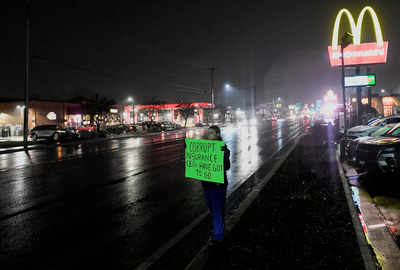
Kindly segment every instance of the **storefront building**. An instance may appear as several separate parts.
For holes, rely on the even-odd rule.
[[[211,103],[199,102],[194,103],[172,104],[134,105],[134,109],[132,106],[124,106],[123,119],[123,123],[139,123],[148,121],[157,122],[170,122],[174,123],[183,124],[184,120],[182,114],[182,110],[189,108],[193,109],[193,113],[191,115],[188,119],[188,124],[193,125],[199,123],[203,123],[205,120],[205,109],[213,108],[213,105]]]
[[[86,117],[87,120],[87,115],[83,115],[82,104],[55,101],[35,100],[29,101],[28,122],[28,129],[30,130],[39,125],[58,125],[64,127],[77,127],[82,125]],[[6,101],[0,101],[0,137],[17,136],[22,136],[23,134],[22,127],[23,129],[24,109],[24,100],[8,100]]]
[[[104,126],[110,126],[122,124],[139,123],[148,121],[159,122],[169,122],[181,124],[185,122],[182,112],[188,108],[192,109],[190,116],[186,121],[189,126],[206,121],[207,115],[205,109],[213,108],[212,103],[206,103],[196,102],[198,103],[176,104],[142,105],[134,105],[134,113],[132,106],[112,105],[101,117],[105,117]],[[74,103],[70,102],[39,100],[29,100],[28,123],[28,129],[30,130],[39,125],[58,125],[62,127],[70,127],[74,128],[95,123],[89,114],[85,110],[84,102],[80,102]],[[24,100],[0,100],[0,138],[12,136],[23,136]]]
[[[385,117],[397,114],[400,112],[400,97],[397,95],[392,95],[390,96],[382,96],[384,97],[376,96],[372,97],[371,104],[372,107],[376,109],[378,113],[385,116]],[[362,103],[363,104],[368,104],[368,98],[365,97],[361,99]]]
[[[111,126],[123,124],[128,124],[124,120],[126,112],[124,110],[124,106],[122,105],[112,105],[109,109],[109,110],[106,117],[105,125],[107,126]]]

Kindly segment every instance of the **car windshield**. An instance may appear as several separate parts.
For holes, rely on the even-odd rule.
[[[396,126],[398,127],[394,128],[391,130],[386,134],[385,135],[385,136],[390,137],[400,137],[400,126]]]
[[[385,119],[380,119],[382,120],[378,120],[370,124],[370,126],[379,126],[387,120]]]
[[[379,130],[374,131],[370,136],[374,137],[378,136],[382,136],[384,135],[394,127],[394,125],[387,125],[383,127],[378,129]]]

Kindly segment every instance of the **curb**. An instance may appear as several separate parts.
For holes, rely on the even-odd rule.
[[[240,204],[238,208],[233,210],[231,215],[227,218],[226,223],[226,236],[231,232],[235,225],[239,222],[241,217],[256,199],[261,191],[282,165],[284,162],[297,146],[300,140],[304,135],[303,133],[296,138],[294,143],[280,158],[274,165],[270,171],[252,190]],[[204,245],[201,249],[188,265],[185,268],[185,270],[199,270],[203,268],[207,261],[209,254],[208,245]]]
[[[364,195],[365,190],[359,188],[360,192],[360,210],[363,215],[363,218],[367,232],[368,238],[372,244],[374,251],[378,256],[379,260],[379,264],[386,270],[399,269],[400,261],[400,252],[399,248],[395,242],[393,236],[387,223],[379,208]]]
[[[356,234],[357,240],[363,260],[364,266],[366,270],[377,270],[376,260],[372,254],[371,250],[373,250],[371,246],[368,244],[362,225],[352,198],[351,191],[346,178],[342,164],[341,164],[339,156],[336,150],[336,159],[341,180],[345,195],[347,203],[350,213],[354,230]]]

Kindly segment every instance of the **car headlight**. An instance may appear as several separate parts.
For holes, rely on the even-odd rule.
[[[398,155],[394,152],[384,152],[382,151],[378,157],[378,165],[381,169],[385,171],[388,169],[392,171],[398,167],[399,167],[399,162],[397,156]],[[389,148],[387,149],[391,149],[393,148]]]
[[[384,152],[395,152],[395,148],[393,147],[386,147],[388,148],[384,148],[383,151]]]

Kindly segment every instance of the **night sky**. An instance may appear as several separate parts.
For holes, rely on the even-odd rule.
[[[400,77],[398,73],[400,62],[400,54],[397,50],[400,46],[400,2],[387,0],[373,1],[188,1],[183,2],[165,1],[46,1],[32,0],[32,97],[46,99],[66,99],[77,96],[105,95],[121,103],[129,96],[135,96],[135,103],[146,103],[152,101],[177,102],[210,101],[209,95],[202,94],[200,90],[209,88],[209,66],[216,66],[216,103],[223,103],[227,100],[242,100],[238,93],[244,93],[252,85],[256,85],[256,103],[270,102],[273,96],[286,98],[290,102],[310,102],[321,97],[329,88],[340,93],[340,69],[330,67],[327,48],[331,41],[334,20],[340,8],[348,8],[356,19],[363,6],[371,5],[376,11],[381,23],[384,39],[389,41],[388,64],[373,66],[372,71],[377,74],[377,90],[382,88],[400,92]],[[3,4],[0,13],[2,38],[0,54],[0,67],[1,97],[23,97],[24,89],[25,1],[18,0]],[[369,15],[365,19],[362,42],[375,41]],[[229,93],[222,91],[225,81],[240,89]],[[348,23],[344,21],[341,29],[348,30]]]

